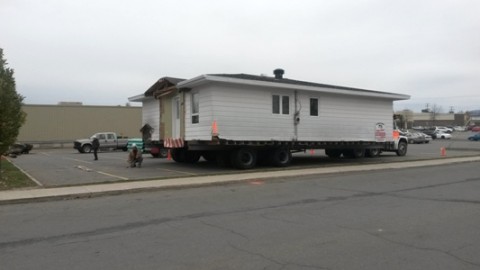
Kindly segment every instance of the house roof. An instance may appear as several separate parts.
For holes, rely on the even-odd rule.
[[[151,86],[144,94],[146,96],[152,96],[156,90],[157,91],[158,91],[167,87],[176,85],[180,82],[185,80],[185,79],[170,77],[162,77]]]
[[[282,78],[278,79],[274,77],[245,74],[206,74],[208,75],[203,75],[187,80],[180,82],[177,87],[182,88],[190,88],[211,81],[238,84],[280,88],[289,89],[294,89],[312,91],[339,94],[366,96],[387,98],[395,100],[405,100],[411,97],[407,95],[386,92],[371,90],[349,87],[325,84]]]

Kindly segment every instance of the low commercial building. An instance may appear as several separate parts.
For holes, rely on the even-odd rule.
[[[26,121],[21,128],[17,141],[23,143],[30,143],[37,147],[73,147],[73,140],[81,138],[87,138],[96,132],[109,131],[115,132],[122,136],[135,137],[141,137],[140,131],[142,118],[142,107],[118,106],[89,106],[77,104],[45,105],[35,105],[27,104],[22,107],[23,111],[27,114]]]

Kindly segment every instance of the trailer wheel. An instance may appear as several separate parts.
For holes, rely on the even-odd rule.
[[[372,149],[368,149],[366,152],[366,156],[369,157],[374,157],[379,156],[381,151],[379,150],[381,149],[375,148],[370,148]]]
[[[270,154],[270,162],[273,166],[280,167],[285,167],[289,165],[291,163],[292,159],[292,155],[289,149],[287,148],[279,147],[281,148],[275,148]]]
[[[342,156],[342,151],[338,149],[325,149],[325,154],[330,158],[340,158],[341,154]]]
[[[397,156],[404,156],[406,155],[408,146],[406,142],[404,141],[400,141],[398,144],[398,148],[396,152]]]
[[[90,153],[92,149],[92,146],[89,144],[84,144],[82,147],[82,153]]]
[[[255,167],[257,159],[257,154],[255,150],[254,149],[246,148],[239,148],[241,149],[234,150],[231,155],[231,161],[234,166],[238,169],[250,169],[254,167]]]

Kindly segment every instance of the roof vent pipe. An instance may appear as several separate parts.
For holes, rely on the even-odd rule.
[[[274,70],[275,78],[276,79],[283,79],[284,70],[282,69],[276,69]]]

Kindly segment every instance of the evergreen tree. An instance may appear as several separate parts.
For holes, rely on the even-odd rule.
[[[7,62],[3,57],[3,49],[0,47],[0,154],[5,153],[12,144],[16,141],[20,128],[25,121],[26,116],[22,109],[23,96],[19,95],[16,91],[16,89],[13,69],[7,67]]]

